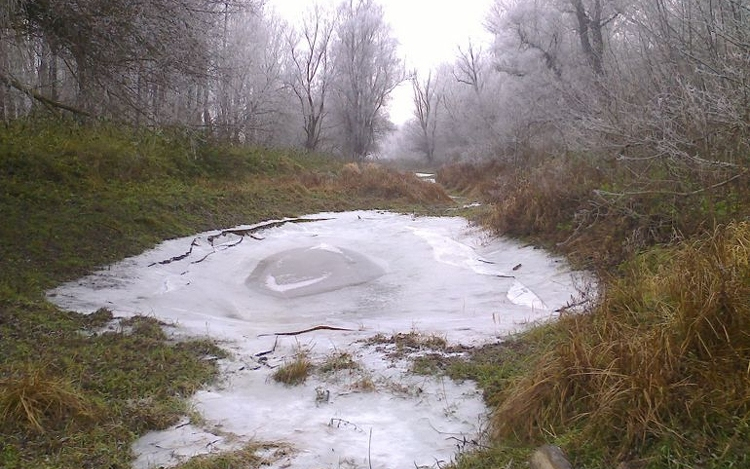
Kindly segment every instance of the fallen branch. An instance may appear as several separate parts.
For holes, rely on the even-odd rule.
[[[57,109],[61,109],[72,113],[88,117],[92,117],[90,113],[66,104],[49,98],[44,96],[12,77],[0,74],[0,82],[25,94],[31,98],[40,102],[52,112],[57,114]]]
[[[251,235],[262,230],[283,226],[287,223],[301,223],[331,220],[328,218],[295,218],[283,220],[267,222],[263,224],[254,227],[243,229],[232,229],[224,230],[217,234],[209,236],[206,240],[213,245],[214,240],[219,237],[226,236],[231,234],[241,236],[250,236],[255,239],[262,240],[262,238],[254,237]]]
[[[183,254],[173,257],[169,259],[157,262],[152,263],[147,267],[151,267],[155,265],[164,265],[184,259],[188,257],[192,252],[194,247],[198,245],[197,242],[197,238],[194,238],[192,242],[188,251]]]
[[[278,342],[278,336],[275,340],[273,347],[269,350],[256,353],[254,356],[256,357],[260,357],[273,353],[276,349]]]
[[[245,236],[258,240],[263,240],[263,238],[254,235],[256,232],[267,229],[282,226],[287,223],[300,223],[331,220],[328,218],[294,218],[285,220],[266,222],[250,228],[242,229],[232,229],[224,230],[216,234],[208,236],[207,240],[213,248],[214,239],[232,234],[240,236],[240,240],[226,247],[233,247],[241,243]],[[196,236],[193,240],[188,251],[180,255],[162,261],[150,263],[148,267],[156,265],[163,265],[182,260],[191,255],[194,247],[198,246],[198,239]],[[214,252],[210,252],[197,261],[192,262],[192,264],[200,263]]]
[[[262,334],[258,335],[258,337],[271,336],[293,336],[315,331],[320,330],[346,331],[354,331],[357,329],[344,328],[333,326],[319,325],[314,327],[298,331],[288,332],[282,332]]]

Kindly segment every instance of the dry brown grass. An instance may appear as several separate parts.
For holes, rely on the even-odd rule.
[[[282,458],[290,454],[292,451],[289,447],[283,444],[264,444],[251,442],[241,448],[236,450],[218,453],[201,455],[190,458],[189,460],[175,467],[175,469],[257,469],[263,467],[267,467]]]
[[[391,168],[372,163],[361,164],[355,169],[347,165],[343,170],[336,184],[348,191],[369,197],[402,199],[410,203],[437,203],[448,204],[453,203],[442,187],[433,183],[422,181],[414,173],[403,173]]]
[[[35,363],[10,372],[8,376],[0,378],[0,421],[9,428],[38,433],[44,433],[47,427],[60,428],[61,424],[71,418],[90,418],[94,416],[94,407],[79,390],[66,378],[53,374],[46,365]]]
[[[509,166],[505,163],[493,160],[480,163],[459,163],[447,165],[440,168],[437,174],[437,179],[442,185],[450,190],[475,197],[485,199],[495,191],[498,176],[509,171]]]
[[[750,182],[748,173],[733,174],[726,171],[709,171],[678,164],[641,164],[630,162],[620,162],[613,158],[568,155],[536,160],[535,164],[512,167],[500,164],[470,165],[453,165],[442,169],[439,180],[448,187],[471,187],[482,194],[480,198],[492,206],[479,222],[499,233],[526,239],[564,253],[575,263],[591,269],[610,270],[650,246],[673,243],[699,235],[714,227],[747,216],[750,203]],[[472,187],[471,178],[478,178]]]
[[[339,193],[344,193],[366,199],[395,200],[410,204],[432,204],[442,205],[453,204],[452,200],[440,185],[420,180],[414,173],[406,172],[399,172],[398,170],[374,163],[347,163],[337,172],[313,172],[300,174],[296,176],[298,183],[304,190],[314,188]]]
[[[633,261],[624,277],[612,281],[602,296],[600,305],[589,314],[563,318],[558,326],[568,334],[540,358],[533,372],[517,380],[503,393],[500,405],[493,417],[494,431],[499,438],[514,435],[526,440],[536,440],[577,428],[582,441],[594,442],[613,451],[613,458],[644,451],[657,442],[669,441],[695,454],[717,454],[747,450],[746,424],[750,419],[750,244],[750,223],[739,223],[717,230],[707,239],[684,244],[681,248],[653,251]]]
[[[272,379],[277,382],[291,386],[303,384],[310,375],[314,367],[312,361],[310,360],[308,351],[300,348],[295,354],[293,358],[276,369],[272,375]]]
[[[558,241],[554,235],[572,225],[575,215],[592,196],[592,191],[602,183],[602,176],[595,168],[584,161],[561,158],[548,160],[536,167],[518,169],[502,173],[497,179],[493,200],[495,208],[485,222],[498,232],[515,236],[528,236],[532,234],[546,235],[553,241]]]

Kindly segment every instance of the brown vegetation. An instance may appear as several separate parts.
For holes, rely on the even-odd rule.
[[[482,199],[491,206],[480,222],[498,233],[526,239],[567,255],[575,262],[588,268],[610,270],[643,250],[655,245],[667,245],[694,237],[744,216],[748,211],[746,201],[750,201],[749,175],[735,168],[717,168],[691,167],[673,162],[644,165],[625,163],[612,159],[565,155],[514,168],[491,162],[484,165],[458,165],[444,168],[439,175],[439,181],[452,186],[479,174]]]
[[[554,435],[577,428],[579,442],[594,441],[616,453],[609,455],[619,458],[642,453],[665,441],[671,441],[684,448],[685,454],[748,454],[747,423],[750,419],[750,338],[746,331],[750,329],[750,223],[740,223],[716,230],[708,239],[686,243],[678,248],[653,251],[629,264],[624,275],[609,284],[600,304],[588,314],[569,316],[560,322],[567,335],[542,356],[531,373],[519,378],[504,390],[493,419],[495,435],[537,440],[543,432]]]
[[[493,405],[493,441],[500,446],[516,440],[525,445],[554,442],[563,446],[582,466],[591,467],[638,459],[644,467],[743,467],[748,464],[750,425],[750,273],[750,225],[745,220],[750,204],[747,175],[740,167],[688,165],[673,161],[641,163],[573,156],[562,156],[512,170],[493,164],[485,168],[496,169],[490,187],[482,190],[489,207],[481,221],[497,232],[523,238],[565,254],[579,264],[599,272],[599,295],[586,313],[565,315],[556,323],[519,339],[530,352],[517,357],[504,352],[503,356],[512,363],[476,367],[468,373],[485,388],[485,396]],[[453,173],[442,177],[460,179]]]

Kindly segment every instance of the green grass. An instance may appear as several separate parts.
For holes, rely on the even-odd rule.
[[[222,146],[198,134],[177,129],[156,131],[138,130],[105,123],[86,125],[63,121],[22,120],[0,127],[0,413],[0,468],[16,468],[129,467],[132,460],[130,444],[146,431],[168,427],[190,412],[185,398],[217,375],[213,358],[224,354],[212,341],[173,342],[165,332],[170,327],[147,317],[131,318],[107,333],[101,328],[114,318],[106,309],[89,316],[61,311],[46,301],[44,291],[126,256],[135,255],[165,239],[286,216],[295,216],[319,211],[372,208],[441,213],[450,203],[446,194],[434,186],[381,167],[367,167],[349,175],[340,162],[318,155],[308,156],[292,151]],[[386,183],[386,190],[376,189],[378,179]]]

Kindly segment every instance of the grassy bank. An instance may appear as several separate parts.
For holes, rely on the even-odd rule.
[[[223,352],[210,342],[198,341],[173,344],[156,320],[140,317],[121,322],[114,331],[101,332],[113,315],[104,309],[89,317],[60,311],[44,300],[44,290],[80,276],[97,267],[137,253],[162,240],[267,219],[322,211],[367,208],[402,210],[442,210],[451,201],[440,188],[378,166],[343,164],[326,158],[278,150],[226,147],[204,140],[201,135],[177,130],[155,132],[134,130],[106,124],[89,125],[31,120],[15,122],[0,129],[0,352],[0,468],[126,468],[131,464],[130,444],[145,431],[167,427],[188,412],[184,399],[217,374],[212,359]]]
[[[458,166],[443,169],[440,178],[445,184],[458,190],[473,191],[471,174],[483,174],[480,194],[489,204],[480,221],[497,232],[518,237],[567,255],[576,264],[599,272],[600,293],[583,314],[564,313],[560,320],[476,353],[473,362],[453,364],[449,371],[456,376],[477,379],[494,409],[489,448],[460,459],[459,468],[524,467],[532,448],[544,443],[559,444],[578,468],[712,468],[747,467],[750,436],[750,341],[747,334],[750,318],[750,226],[745,221],[750,203],[744,171],[657,165],[645,169],[578,156],[546,160],[523,168]]]

